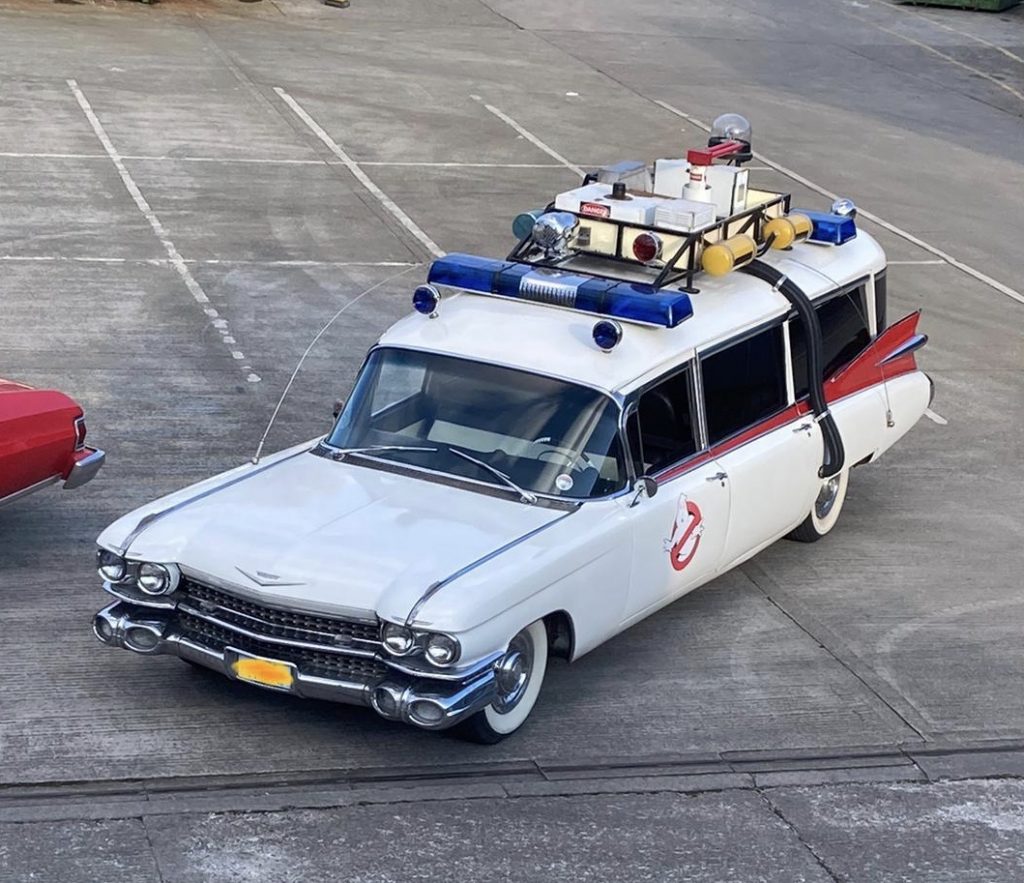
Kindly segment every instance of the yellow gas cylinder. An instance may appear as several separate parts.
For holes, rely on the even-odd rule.
[[[701,259],[703,269],[712,276],[722,276],[751,262],[756,255],[757,247],[755,240],[748,235],[740,234],[706,247],[702,253]]]
[[[771,247],[775,249],[786,249],[796,242],[806,239],[811,233],[813,226],[809,217],[799,213],[791,213],[786,216],[775,218],[767,222],[762,229],[762,234],[766,241],[772,236]]]

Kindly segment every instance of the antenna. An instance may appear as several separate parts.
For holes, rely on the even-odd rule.
[[[260,460],[263,448],[273,425],[278,415],[284,400],[289,392],[304,362],[318,341],[337,319],[352,306],[364,297],[377,289],[421,265],[417,264],[412,264],[399,272],[391,275],[369,287],[342,306],[318,332],[314,337],[300,358],[287,383],[276,405],[266,428],[260,440],[252,460],[252,465],[257,465]]]

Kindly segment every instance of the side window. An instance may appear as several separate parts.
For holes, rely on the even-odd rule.
[[[782,326],[775,326],[702,358],[702,380],[708,428],[708,441],[712,444],[784,408],[787,403]]]
[[[816,311],[822,332],[824,372],[822,378],[829,378],[854,359],[870,342],[865,303],[865,286],[860,286],[817,305]],[[793,320],[790,324],[790,340],[792,356],[795,394],[797,399],[807,395],[809,390],[806,340],[802,323]],[[884,298],[884,276],[882,293]]]
[[[639,471],[643,473],[656,472],[695,453],[698,448],[694,404],[692,394],[692,369],[688,366],[640,395],[636,415],[627,426],[630,445]]]

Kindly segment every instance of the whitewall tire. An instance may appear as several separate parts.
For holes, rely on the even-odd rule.
[[[844,470],[835,476],[821,481],[818,493],[807,518],[786,537],[799,542],[815,542],[830,532],[838,521],[847,491],[850,470]]]
[[[497,674],[498,695],[493,703],[472,717],[460,727],[460,734],[471,740],[487,744],[497,743],[517,730],[527,719],[537,701],[545,676],[548,654],[548,640],[546,626],[542,620],[538,620],[517,634],[510,642],[505,657],[498,663]]]

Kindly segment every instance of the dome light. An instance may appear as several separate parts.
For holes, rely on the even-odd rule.
[[[832,214],[839,215],[845,217],[855,218],[857,213],[857,208],[853,200],[848,198],[843,197],[836,200],[832,203],[830,210]]]
[[[414,308],[416,311],[431,318],[436,318],[438,314],[438,309],[440,301],[440,294],[434,286],[430,285],[422,285],[415,289],[412,300]]]
[[[623,332],[621,325],[617,322],[610,320],[601,320],[594,325],[592,333],[593,339],[596,345],[604,352],[609,352],[621,341]]]

